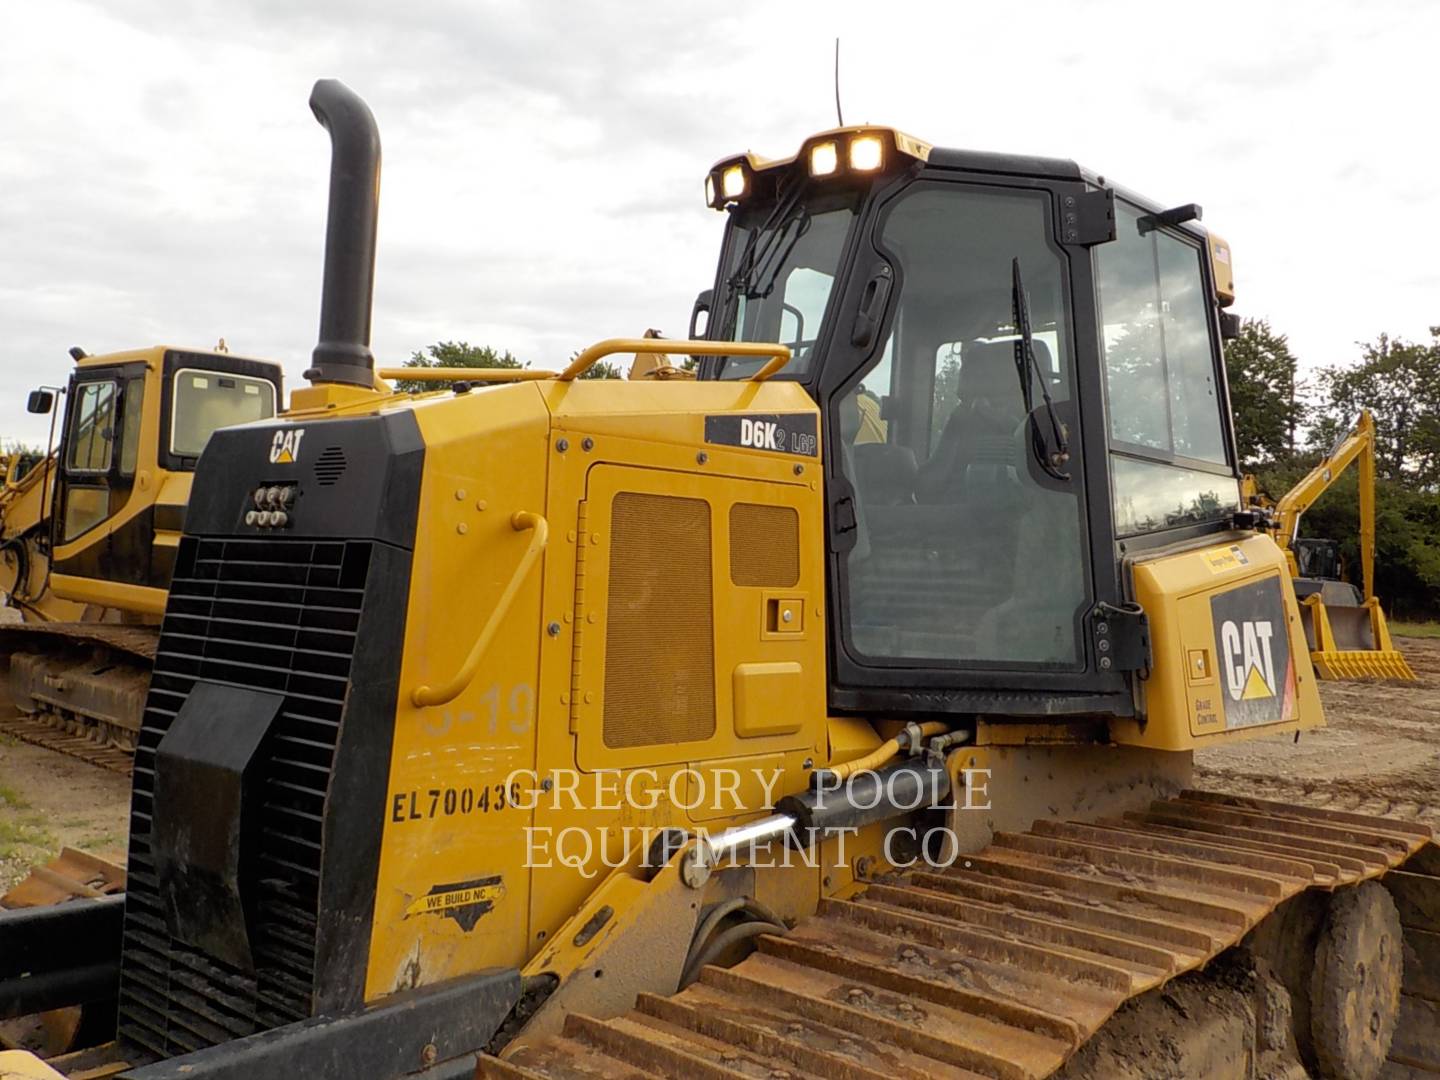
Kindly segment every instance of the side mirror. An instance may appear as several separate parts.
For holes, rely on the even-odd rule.
[[[27,400],[27,412],[34,414],[47,414],[52,411],[54,404],[54,393],[48,390],[34,390],[29,393]]]
[[[688,339],[695,340],[708,330],[708,320],[713,300],[713,289],[706,289],[698,294],[693,306],[689,324]],[[702,315],[704,316],[704,325],[700,322]]]
[[[1234,340],[1240,336],[1242,325],[1242,321],[1239,315],[1222,311],[1220,315],[1220,328],[1222,341]]]

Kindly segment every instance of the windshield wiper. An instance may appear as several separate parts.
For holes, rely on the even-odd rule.
[[[1060,469],[1070,458],[1066,431],[1056,412],[1045,373],[1041,372],[1035,357],[1028,305],[1018,257],[1012,258],[1012,302],[1015,325],[1018,335],[1015,345],[1016,366],[1031,434],[1032,451],[1042,470],[1055,479],[1067,482],[1072,478]],[[1039,384],[1055,447],[1052,451],[1042,431],[1033,402],[1033,380]]]
[[[738,309],[735,297],[757,298],[756,282],[763,279],[762,269],[778,268],[805,230],[810,216],[800,205],[805,185],[803,181],[792,182],[761,225],[751,231],[736,263],[736,270],[725,282],[726,291],[721,301],[725,315],[724,337],[733,336],[733,322]],[[796,219],[803,223],[782,251],[781,244]]]
[[[770,244],[766,256],[757,263],[752,281],[745,293],[747,299],[767,299],[773,291],[780,271],[788,262],[791,254],[798,242],[809,230],[812,219],[809,210],[803,208],[780,225],[774,235],[776,241]],[[780,242],[788,233],[789,239],[782,248]]]

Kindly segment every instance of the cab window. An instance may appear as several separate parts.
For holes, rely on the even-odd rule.
[[[789,346],[793,355],[781,374],[795,377],[808,371],[814,346],[829,303],[849,232],[856,216],[853,199],[847,196],[842,204],[815,206],[800,202],[783,217],[761,207],[749,212],[749,220],[739,219],[732,232],[722,285],[725,326],[715,337],[748,342],[778,342]],[[718,377],[724,379],[747,378],[767,362],[767,358],[730,357],[719,359]]]
[[[104,486],[85,486],[70,484],[65,489],[65,504],[63,518],[63,540],[67,542],[85,533],[109,517],[109,489]]]
[[[1218,355],[1212,341],[1210,306],[1199,243],[1150,227],[1141,211],[1121,203],[1117,208],[1117,240],[1097,249],[1097,281],[1103,336],[1117,531],[1126,534],[1221,518],[1238,507],[1238,489],[1229,467],[1221,416]]]
[[[75,473],[105,473],[110,469],[115,431],[115,409],[117,384],[113,381],[80,383],[76,385],[71,417],[73,435],[66,463],[69,471]]]
[[[275,386],[267,380],[240,375],[190,369],[183,369],[175,373],[173,398],[170,451],[173,455],[198,458],[214,431],[222,427],[270,418],[275,414]]]
[[[126,380],[121,402],[122,416],[119,470],[122,476],[133,476],[137,468],[140,434],[142,424],[145,383],[143,376]]]
[[[845,557],[841,600],[848,648],[860,663],[1077,669],[1082,657],[1079,629],[1088,594],[1081,480],[1073,405],[1072,355],[1062,255],[1049,242],[1050,197],[1042,192],[928,185],[911,188],[894,203],[882,223],[877,246],[894,261],[900,290],[888,337],[841,392],[832,421],[840,466],[854,489],[855,543]],[[1049,393],[1056,422],[1072,433],[1065,480],[1050,476],[1036,462],[1036,427],[1051,430],[1044,394]],[[1012,262],[1019,259],[1031,322],[1035,364],[1022,364],[1017,351]]]

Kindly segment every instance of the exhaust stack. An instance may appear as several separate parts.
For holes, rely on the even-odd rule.
[[[370,340],[381,152],[378,128],[370,109],[358,95],[335,78],[316,81],[309,104],[316,118],[331,134],[332,152],[319,340],[313,354],[313,365],[304,375],[312,383],[339,383],[369,387],[373,384],[374,358],[369,346]]]

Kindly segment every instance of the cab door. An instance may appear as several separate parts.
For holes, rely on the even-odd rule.
[[[117,566],[111,527],[129,505],[141,466],[141,439],[146,391],[146,366],[142,362],[81,370],[68,386],[64,431],[61,438],[59,475],[53,502],[54,571],[59,577],[131,581],[149,582],[150,534],[136,538],[123,555],[123,566]],[[57,580],[56,589],[67,596],[70,588]],[[70,596],[91,603],[91,597]]]
[[[817,389],[825,409],[829,498],[832,707],[874,709],[953,711],[1053,712],[1063,691],[1074,711],[1128,710],[1129,690],[1097,635],[1097,602],[1116,600],[1103,446],[1095,453],[1091,428],[1104,439],[1093,314],[1092,294],[1089,248],[1057,240],[1060,201],[1084,192],[1083,185],[931,171],[878,197],[871,207]],[[1031,331],[1029,348],[1022,347],[1019,316],[1023,308]]]
[[[59,506],[57,541],[63,545],[74,541],[109,518],[119,507],[111,503],[118,471],[118,438],[123,414],[121,380],[117,371],[73,380],[69,392],[69,406],[63,442],[62,481],[58,494]]]

